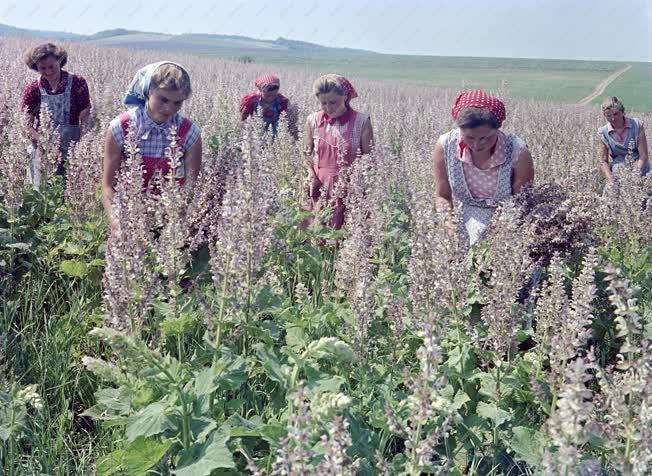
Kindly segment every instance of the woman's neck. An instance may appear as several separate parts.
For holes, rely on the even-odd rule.
[[[483,170],[485,169],[487,163],[490,159],[492,155],[491,151],[476,152],[470,151],[471,157],[473,163],[476,168]]]
[[[62,73],[60,70],[59,73],[50,77],[45,77],[46,80],[50,86],[53,91],[58,85],[61,79]]]
[[[613,123],[612,126],[614,129],[618,129],[619,130],[625,128],[626,124],[626,119],[624,115],[617,123]]]

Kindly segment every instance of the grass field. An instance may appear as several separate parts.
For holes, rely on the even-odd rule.
[[[652,111],[652,63],[633,63],[632,68],[618,78],[607,87],[603,95],[602,95],[593,102],[599,104],[606,96],[619,96],[630,110],[640,112],[647,112]]]
[[[334,72],[372,80],[394,80],[451,89],[480,88],[492,90],[507,89],[513,97],[568,103],[575,103],[592,93],[597,84],[628,63],[621,62],[504,58],[408,56],[404,55],[388,55],[352,50],[339,53],[330,51],[312,53],[270,48],[266,50],[259,48],[234,48],[232,41],[222,47],[214,42],[198,42],[194,40],[186,42],[177,39],[174,43],[158,42],[145,42],[128,46],[144,48],[163,48],[209,56],[225,58],[238,58],[249,57],[256,63],[282,66],[302,70],[308,69]],[[633,68],[609,86],[604,94],[619,95],[637,111],[652,111],[652,96],[645,93],[652,89],[652,63],[634,63]],[[598,104],[604,95],[593,101]],[[120,42],[114,42],[111,46],[120,46]]]

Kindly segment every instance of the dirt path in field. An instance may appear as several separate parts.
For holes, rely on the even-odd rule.
[[[581,105],[587,105],[594,99],[603,93],[607,86],[620,76],[630,69],[633,65],[627,65],[627,66],[615,72],[609,76],[597,85],[592,93],[579,101],[578,104]]]

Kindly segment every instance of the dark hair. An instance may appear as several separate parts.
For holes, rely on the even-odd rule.
[[[491,111],[483,108],[471,107],[467,107],[460,111],[455,121],[458,127],[464,129],[470,129],[486,125],[494,129],[499,129],[499,124],[497,118]]]
[[[264,92],[269,92],[279,90],[280,88],[278,84],[270,84],[266,86],[263,89]]]
[[[36,63],[41,60],[51,56],[52,57],[59,61],[61,67],[65,66],[67,62],[67,54],[66,50],[52,43],[44,43],[27,50],[24,55],[24,63],[31,69],[37,71]]]

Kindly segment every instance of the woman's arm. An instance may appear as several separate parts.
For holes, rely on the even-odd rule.
[[[313,164],[314,142],[312,127],[309,120],[307,118],[304,128],[304,162],[311,176],[314,176]]]
[[[33,142],[38,143],[41,139],[41,135],[38,131],[35,126],[36,122],[36,114],[34,113],[27,112],[24,114],[25,126],[25,130],[28,136]]]
[[[84,133],[89,130],[89,129],[91,125],[89,120],[90,118],[90,113],[91,109],[90,106],[82,110],[79,114],[79,125],[82,133]]]
[[[609,181],[612,177],[612,173],[609,161],[609,157],[610,155],[608,146],[601,141],[601,148],[600,152],[601,158],[601,164],[600,168],[602,173]]]
[[[360,148],[363,155],[370,153],[371,149],[371,146],[373,142],[373,130],[371,124],[370,118],[367,118],[363,126],[361,134]]]
[[[105,135],[102,188],[102,202],[110,224],[111,228],[115,228],[118,224],[113,221],[112,210],[112,200],[114,193],[114,189],[117,179],[117,174],[120,168],[122,157],[122,149],[116,142],[114,138],[110,126]]]
[[[298,112],[296,106],[288,100],[288,103],[286,111],[286,117],[288,130],[291,136],[296,140],[298,140],[299,131],[298,130]]]
[[[453,203],[452,190],[449,183],[444,155],[444,149],[442,144],[437,142],[433,150],[433,174],[435,182],[435,206],[439,214],[447,214],[449,217],[453,209]]]
[[[514,165],[512,176],[512,194],[517,195],[524,187],[532,184],[534,179],[534,166],[531,154],[528,148],[524,148],[520,154],[519,159]]]
[[[649,159],[648,145],[645,130],[643,124],[641,124],[640,127],[638,148],[639,152],[639,161],[638,161],[640,169],[644,168]]]
[[[192,145],[184,155],[185,173],[187,184],[192,187],[195,183],[201,169],[202,157],[202,141],[200,137],[195,144]]]

